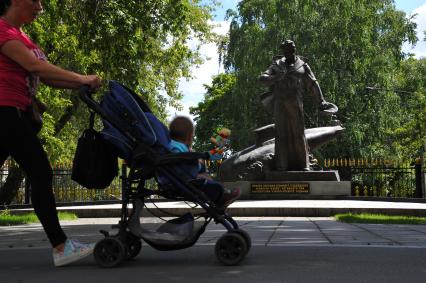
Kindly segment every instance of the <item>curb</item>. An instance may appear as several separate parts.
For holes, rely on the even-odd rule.
[[[426,209],[383,208],[346,208],[302,207],[231,207],[227,210],[230,215],[237,217],[328,217],[343,213],[355,213],[353,214],[366,213],[392,215],[417,216],[426,217]],[[74,213],[80,218],[98,218],[121,217],[121,208],[71,207],[58,207],[58,211],[64,211]],[[144,209],[142,216],[144,217],[159,216],[164,217],[183,214],[190,211],[194,214],[202,213],[204,210],[200,208],[167,207],[165,208],[156,208]],[[22,214],[32,212],[32,209],[12,209],[10,214]]]
[[[228,213],[233,216],[238,217],[328,217],[343,213],[351,213],[355,214],[364,213],[392,215],[417,216],[426,217],[426,210],[410,209],[388,209],[366,208],[352,208],[348,209],[344,208],[312,208],[308,207],[300,208],[290,208],[286,207],[266,208],[259,207],[253,208],[239,208],[228,208]],[[121,216],[121,209],[71,209],[66,211],[72,212],[81,218],[94,218],[117,217]],[[142,215],[143,217],[158,216],[165,217],[173,215],[181,215],[190,211],[194,214],[204,213],[204,210],[197,208],[192,209],[182,208],[162,208],[161,210],[157,209],[150,209],[151,213],[145,209]]]

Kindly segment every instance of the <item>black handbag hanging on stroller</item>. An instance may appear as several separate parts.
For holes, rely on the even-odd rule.
[[[171,153],[168,146],[170,141],[168,130],[153,114],[147,105],[139,96],[129,89],[115,81],[110,81],[109,88],[99,104],[92,98],[88,88],[81,88],[80,96],[90,109],[101,116],[104,126],[101,132],[104,139],[112,145],[117,156],[123,159],[129,168],[128,172],[122,172],[122,205],[120,222],[112,228],[118,228],[118,233],[114,235],[101,231],[106,236],[95,245],[94,256],[97,263],[103,267],[115,267],[125,260],[137,256],[141,250],[142,240],[158,250],[176,250],[193,246],[204,232],[207,225],[212,221],[225,227],[227,232],[218,239],[215,246],[215,254],[219,261],[226,265],[234,265],[239,263],[245,258],[251,246],[250,236],[244,230],[240,229],[236,221],[223,208],[219,207],[204,194],[197,186],[203,186],[203,182],[196,182],[177,170],[182,165],[189,166],[198,164],[200,158],[207,159],[209,154],[192,152],[180,153]],[[160,225],[146,225],[140,221],[146,200],[154,196],[159,196],[173,200],[180,200],[194,203],[202,208],[203,212],[194,219],[194,215],[190,212],[170,220]],[[146,183],[153,179],[158,185],[156,189],[147,188]],[[166,184],[160,180],[167,180]],[[133,207],[129,213],[131,203]]]

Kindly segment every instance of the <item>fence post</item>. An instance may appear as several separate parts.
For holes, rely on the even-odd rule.
[[[423,198],[424,186],[424,184],[422,176],[423,157],[421,154],[421,157],[416,158],[415,165],[415,171],[416,187],[416,191],[415,196],[418,198]]]

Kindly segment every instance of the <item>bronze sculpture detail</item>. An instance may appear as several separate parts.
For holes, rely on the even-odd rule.
[[[259,78],[260,82],[270,87],[270,96],[268,97],[275,122],[275,170],[280,171],[310,171],[309,154],[309,149],[305,134],[303,102],[303,97],[305,90],[314,95],[318,102],[319,109],[326,112],[333,114],[337,112],[337,108],[334,104],[326,102],[319,85],[313,73],[308,65],[300,57],[296,55],[296,48],[294,42],[290,40],[285,40],[280,47],[284,56],[274,61],[264,73]]]

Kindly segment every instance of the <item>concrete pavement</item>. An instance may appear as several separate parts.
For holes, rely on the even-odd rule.
[[[343,283],[381,283],[399,283],[403,282],[418,283],[425,283],[426,249],[420,248],[358,247],[330,246],[253,246],[250,252],[241,264],[237,266],[222,266],[214,256],[214,250],[212,246],[197,246],[187,249],[169,252],[160,252],[144,245],[140,254],[133,260],[125,262],[117,268],[105,269],[97,267],[92,256],[62,268],[53,268],[50,249],[42,248],[0,250],[0,282],[5,283],[47,283],[51,282],[70,283],[118,282],[135,283],[145,282],[154,283],[176,282],[195,283],[256,283],[260,282],[271,283]]]
[[[237,217],[238,224],[251,235],[253,248],[241,264],[237,266],[222,266],[214,256],[214,246],[217,240],[226,230],[220,225],[210,224],[195,246],[187,249],[169,252],[156,251],[144,243],[141,253],[134,260],[125,262],[117,268],[111,269],[97,268],[92,256],[62,268],[53,268],[50,246],[40,224],[0,227],[0,283],[17,282],[63,282],[197,282],[324,282],[424,282],[426,271],[426,225],[347,224],[338,222],[329,217]],[[62,224],[68,236],[73,237],[85,242],[95,242],[104,237],[97,231],[103,229],[111,231],[110,226],[118,222],[118,218],[83,218],[73,221],[63,221]],[[159,218],[143,218],[146,223],[159,222]]]
[[[92,256],[62,268],[53,268],[50,245],[40,224],[35,224],[0,227],[0,283],[17,282],[63,282],[176,282],[276,282],[348,282],[424,282],[426,271],[426,225],[347,224],[335,221],[333,217],[316,217],[320,215],[332,215],[338,212],[377,212],[390,214],[425,215],[426,203],[387,202],[340,200],[287,200],[285,201],[238,201],[229,208],[231,214],[245,217],[235,217],[240,226],[250,234],[253,246],[246,258],[237,266],[222,266],[214,255],[214,246],[218,238],[226,232],[223,226],[211,223],[194,247],[172,252],[164,252],[158,251],[144,244],[141,252],[134,260],[125,262],[117,268],[111,269],[98,268]],[[107,205],[103,206],[86,206],[60,207],[59,210],[72,211],[84,218],[73,221],[62,221],[62,225],[67,235],[85,242],[96,242],[103,238],[99,230],[115,231],[110,228],[119,221],[120,205]],[[174,202],[158,202],[156,207],[152,204],[147,205],[158,215],[161,209],[170,212],[182,212],[188,210],[187,204]],[[160,218],[143,217],[143,223],[159,223]],[[13,213],[23,213],[29,210],[13,210]],[[246,217],[261,214],[277,216]]]
[[[363,212],[421,216],[426,216],[426,203],[374,201],[340,200],[281,200],[261,201],[237,201],[228,208],[229,213],[238,219],[241,226],[252,236],[254,245],[265,246],[288,245],[314,245],[397,246],[426,247],[426,226],[420,225],[388,225],[366,224],[347,224],[335,221],[330,215],[347,212],[359,213]],[[101,238],[99,230],[111,230],[110,225],[118,223],[121,208],[121,204],[112,204],[108,205],[84,206],[74,206],[58,207],[58,210],[74,212],[81,218],[76,221],[67,221],[61,222],[68,235],[74,235],[84,241],[95,241]],[[39,223],[8,227],[0,227],[0,249],[14,248],[43,247],[49,246]],[[164,211],[173,213],[182,214],[190,209],[187,203],[179,202],[159,202],[146,204],[155,215],[162,215]],[[223,234],[225,230],[221,225],[214,225],[210,224],[198,242],[198,245],[213,245],[219,236]],[[150,222],[161,221],[150,214],[144,209],[144,221]],[[33,209],[10,210],[16,214],[29,212]],[[195,213],[200,212],[201,208],[197,207],[191,210]]]
[[[397,247],[426,248],[426,225],[354,224],[341,223],[329,217],[260,217],[258,218],[236,218],[242,229],[246,230],[250,235],[254,246],[270,247],[279,246],[362,246]],[[30,248],[39,248],[50,247],[40,224],[30,224],[5,227],[0,227],[0,250]],[[103,237],[98,231],[102,229],[114,232],[111,228],[111,224],[117,224],[118,218],[84,218],[73,221],[61,221],[64,229],[68,235],[86,242],[95,242]],[[221,235],[225,233],[225,228],[220,225],[210,224],[196,245],[202,246],[209,245],[213,246]],[[144,221],[149,223],[162,221],[157,218],[145,218]]]

